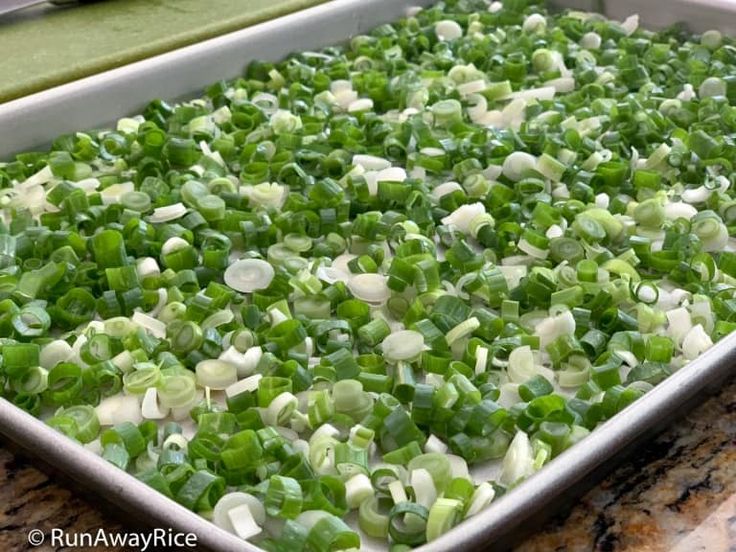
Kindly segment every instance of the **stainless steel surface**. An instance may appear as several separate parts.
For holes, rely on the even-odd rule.
[[[18,100],[0,105],[0,160],[20,151],[44,146],[58,134],[107,125],[120,116],[135,114],[153,97],[175,99],[193,95],[212,82],[238,76],[249,59],[281,59],[290,52],[336,43],[379,24],[400,17],[408,6],[430,4],[432,0],[337,0],[308,10]],[[736,371],[736,333],[670,377],[641,399],[591,434],[582,445],[574,447],[483,512],[421,549],[427,551],[466,550],[508,544],[508,538],[532,517],[544,511],[582,483],[593,473],[655,428],[662,426],[683,410],[687,404]],[[42,423],[0,399],[0,432],[128,510],[145,514],[158,524],[197,533],[202,546],[218,550],[256,550],[253,546],[234,538],[49,428]],[[725,0],[668,0],[665,10],[658,0],[555,0],[554,5],[586,9],[600,7],[608,15],[620,20],[634,11],[640,14],[643,26],[662,26],[683,19],[696,31],[717,27],[727,32],[736,32],[736,6]]]
[[[5,0],[5,2],[0,5],[0,16],[9,13],[24,9],[35,5],[42,4],[46,3],[46,0]]]
[[[0,5],[0,16],[9,13],[35,6],[48,3],[59,6],[63,6],[80,3],[77,0],[5,0],[3,4]]]

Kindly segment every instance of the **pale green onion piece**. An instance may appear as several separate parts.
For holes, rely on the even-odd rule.
[[[699,88],[698,93],[701,98],[713,97],[726,95],[726,83],[721,79],[717,77],[709,77],[702,82]]]
[[[456,342],[468,336],[480,327],[480,321],[475,317],[471,317],[452,328],[445,336],[447,343],[451,346]]]
[[[237,381],[237,372],[235,367],[229,363],[213,359],[208,359],[198,362],[195,369],[198,384],[202,386],[217,390],[223,390]]]
[[[347,504],[350,509],[354,509],[359,507],[361,503],[373,495],[375,491],[372,486],[369,478],[365,474],[359,473],[354,475],[345,482],[346,498]]]
[[[448,531],[458,523],[460,519],[462,510],[462,503],[460,500],[447,498],[440,498],[430,508],[429,515],[427,520],[426,535],[428,541],[432,541]]]
[[[267,408],[264,416],[264,420],[268,425],[283,426],[288,422],[292,414],[298,406],[298,399],[292,393],[284,392],[275,397],[271,402]]]
[[[409,500],[403,484],[400,480],[396,480],[388,484],[389,493],[395,505],[404,502],[408,502]]]

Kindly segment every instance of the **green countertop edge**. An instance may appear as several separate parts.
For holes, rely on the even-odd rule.
[[[236,17],[231,17],[197,28],[187,30],[175,35],[162,37],[135,48],[131,48],[118,52],[75,62],[72,66],[49,71],[38,76],[32,76],[19,82],[6,82],[0,85],[0,103],[6,102],[112,69],[219,36],[291,13],[323,3],[329,0],[288,0],[284,3],[268,7]],[[63,11],[79,10],[96,7],[96,5],[79,8],[71,8]]]

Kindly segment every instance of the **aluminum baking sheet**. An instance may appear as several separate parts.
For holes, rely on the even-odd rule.
[[[312,49],[346,40],[379,24],[400,18],[409,7],[432,4],[432,0],[337,0],[266,23],[0,105],[0,159],[9,158],[14,153],[44,146],[55,136],[80,129],[104,127],[120,117],[137,113],[154,97],[176,99],[194,96],[213,81],[237,77],[250,59],[279,59],[294,51]],[[504,549],[529,526],[564,499],[577,494],[591,483],[591,478],[637,442],[661,428],[706,393],[717,389],[722,381],[734,372],[736,364],[736,334],[729,336],[591,434],[581,446],[573,447],[478,515],[420,549],[426,551]],[[17,443],[138,518],[180,531],[197,533],[200,547],[221,551],[255,551],[259,549],[231,535],[169,499],[0,398],[0,432]],[[685,20],[694,32],[716,27],[726,33],[736,34],[736,6],[727,0],[669,0],[664,11],[660,0],[553,0],[552,7],[599,11],[618,20],[638,11],[644,26],[661,27]],[[476,475],[488,476],[496,467],[487,463]],[[365,549],[380,549],[375,542],[367,541]]]

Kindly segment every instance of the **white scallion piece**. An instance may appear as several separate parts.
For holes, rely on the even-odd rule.
[[[431,452],[435,453],[444,454],[448,451],[448,446],[433,434],[430,435],[425,444],[424,449],[427,454]]]
[[[226,397],[232,397],[240,393],[248,391],[250,392],[257,391],[259,382],[263,376],[260,374],[255,374],[230,385],[225,390]]]
[[[149,219],[150,222],[155,223],[160,223],[172,221],[182,217],[186,214],[187,210],[186,206],[182,203],[173,204],[161,207],[155,209]]]
[[[517,151],[512,153],[505,158],[503,165],[503,175],[513,181],[517,181],[521,180],[525,173],[536,168],[537,162],[537,158],[529,153]]]
[[[435,34],[439,40],[444,41],[454,40],[461,37],[463,34],[463,29],[457,22],[450,20],[443,20],[435,23]]]
[[[477,514],[489,505],[493,500],[495,496],[495,491],[492,485],[486,482],[482,482],[475,490],[471,497],[470,504],[466,512],[465,517],[470,517]]]
[[[355,275],[348,281],[348,287],[353,295],[359,299],[371,303],[383,303],[390,297],[391,293],[387,285],[387,279],[384,275],[369,273]]]
[[[156,387],[149,387],[145,393],[141,405],[141,414],[144,419],[157,420],[164,419],[169,413],[169,409],[160,406],[158,400],[158,395]]]
[[[534,360],[534,354],[529,346],[522,346],[514,349],[509,356],[508,365],[508,375],[511,382],[518,383],[522,383],[533,377],[537,372]]]
[[[415,502],[429,509],[437,498],[437,492],[431,474],[425,469],[421,468],[412,470],[410,474],[410,483],[414,492]]]
[[[521,480],[532,474],[534,470],[533,465],[534,460],[533,455],[533,451],[527,434],[518,430],[508,449],[502,463],[502,470],[498,481],[507,486],[512,486]]]
[[[389,493],[395,505],[404,502],[408,502],[409,500],[403,484],[400,480],[396,480],[388,484]]]
[[[346,500],[349,508],[352,509],[358,508],[363,501],[375,493],[370,480],[365,474],[359,473],[350,478],[345,483]]]
[[[131,319],[134,323],[143,328],[157,338],[166,338],[166,324],[152,317],[140,312],[134,312],[134,313]]]
[[[478,202],[476,203],[462,205],[441,220],[443,225],[455,225],[463,234],[469,234],[471,223],[475,217],[486,213],[485,207],[482,203]]]
[[[60,363],[65,362],[71,358],[74,354],[72,347],[64,340],[59,339],[51,342],[43,347],[40,352],[39,357],[39,365],[47,370],[51,369]]]
[[[691,329],[684,338],[682,344],[682,352],[686,359],[693,360],[712,346],[713,342],[710,337],[705,331],[701,324],[697,324]]]
[[[237,291],[247,293],[266,288],[269,286],[275,275],[274,268],[266,261],[259,259],[242,259],[233,263],[225,270],[224,277],[224,281],[228,286]]]
[[[385,158],[364,154],[357,154],[353,156],[352,161],[353,165],[361,165],[365,170],[378,171],[391,167],[391,162]]]
[[[410,360],[420,354],[424,347],[424,338],[422,334],[416,331],[410,330],[403,330],[391,334],[384,339],[382,343],[382,348],[384,356],[388,361]]]
[[[242,538],[247,539],[261,532],[260,527],[266,522],[266,516],[264,506],[256,497],[248,493],[238,492],[232,492],[224,495],[217,501],[212,513],[212,522],[217,526],[229,532],[237,534]],[[241,518],[245,518],[245,525],[240,522]],[[247,508],[247,513],[241,508]],[[253,533],[245,536],[248,532]]]

